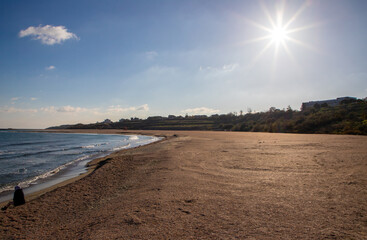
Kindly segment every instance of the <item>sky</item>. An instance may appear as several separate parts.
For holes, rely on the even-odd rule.
[[[289,1],[261,0],[188,0],[184,1],[164,0],[104,0],[73,0],[53,1],[1,0],[0,5],[0,128],[44,128],[63,124],[92,123],[106,119],[117,121],[122,118],[176,115],[200,115],[225,114],[231,112],[266,111],[271,107],[300,109],[302,102],[350,96],[364,99],[367,95],[367,0],[295,0]]]

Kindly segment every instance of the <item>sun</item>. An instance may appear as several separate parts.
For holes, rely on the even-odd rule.
[[[251,65],[254,65],[256,61],[258,61],[262,55],[266,52],[274,45],[274,63],[276,60],[281,47],[293,62],[296,62],[288,46],[290,43],[300,45],[307,48],[314,50],[314,48],[303,42],[293,37],[292,38],[292,34],[315,26],[315,24],[308,25],[306,26],[294,27],[296,20],[306,8],[308,5],[307,1],[296,11],[292,17],[284,21],[285,11],[285,1],[280,1],[280,4],[275,12],[275,14],[271,14],[264,3],[260,1],[262,10],[268,21],[267,25],[260,24],[250,20],[245,20],[250,24],[266,32],[266,35],[247,41],[244,43],[258,42],[266,40],[268,41],[267,43],[257,56],[256,56]]]
[[[287,38],[287,32],[285,28],[281,27],[274,27],[276,28],[272,29],[271,34],[271,38],[273,42],[278,43],[283,43]]]

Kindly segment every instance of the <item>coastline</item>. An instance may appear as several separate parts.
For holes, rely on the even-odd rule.
[[[91,173],[66,185],[58,187],[23,205],[0,213],[0,234],[5,239],[21,238],[25,236],[29,239],[65,238],[74,239],[224,239],[238,238],[243,239],[324,239],[332,238],[341,239],[363,239],[367,237],[367,208],[367,177],[365,173],[367,169],[367,136],[277,134],[259,133],[161,131],[130,131],[135,134],[158,134],[167,136],[166,140],[133,149],[116,152],[103,159],[91,163],[93,169]]]
[[[24,189],[23,189],[25,196],[28,201],[31,201],[39,197],[48,192],[71,183],[76,181],[88,175],[93,172],[100,162],[106,160],[111,155],[118,152],[123,151],[130,149],[128,148],[114,151],[110,153],[105,156],[95,158],[85,161],[84,159],[85,165],[85,171],[77,174],[71,174],[77,176],[68,177],[68,175],[73,171],[67,167],[64,169],[62,169],[55,174],[44,179],[41,182],[34,185],[32,184]],[[144,135],[130,132],[123,133],[118,130],[85,130],[87,131],[79,130],[71,130],[73,131],[65,130],[26,130],[29,132],[51,133],[84,134],[97,134],[130,135]],[[13,190],[11,190],[0,193],[0,208],[6,205],[10,201],[12,201]],[[150,135],[144,134],[147,136],[152,136],[159,137],[152,134]],[[158,136],[163,138],[160,141],[164,140],[164,136]],[[79,163],[71,163],[74,165]],[[154,142],[145,145],[156,143]]]

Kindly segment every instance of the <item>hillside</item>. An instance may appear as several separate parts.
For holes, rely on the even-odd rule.
[[[287,133],[316,133],[339,134],[348,134],[367,135],[367,100],[355,100],[353,101],[347,101],[335,107],[330,107],[325,104],[321,106],[317,105],[302,111],[293,110],[289,107],[282,110],[272,107],[266,112],[239,114],[231,113],[219,115],[205,116],[187,116],[151,117],[144,119],[133,118],[129,119],[122,119],[117,122],[113,122],[107,119],[101,123],[87,124],[65,125],[49,128],[52,129],[114,129],[137,130],[205,130],[228,131],[268,132]]]

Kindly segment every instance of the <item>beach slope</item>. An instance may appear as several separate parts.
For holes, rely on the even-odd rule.
[[[191,239],[367,239],[367,136],[281,134],[257,133],[162,131],[142,131],[141,134],[158,134],[167,136],[166,140],[138,148],[117,152],[103,159],[93,162],[94,170],[88,175],[69,184],[56,188],[21,206],[0,211],[0,239]]]

